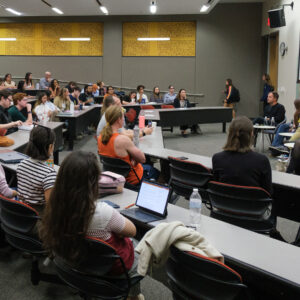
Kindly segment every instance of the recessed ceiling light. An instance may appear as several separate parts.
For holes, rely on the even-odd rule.
[[[21,14],[21,13],[13,9],[9,8],[5,8],[6,11],[8,11],[13,14],[20,16]]]
[[[90,38],[60,38],[60,41],[90,41]]]
[[[62,15],[63,14],[64,14],[61,10],[55,7],[52,7],[52,10],[58,14]]]
[[[0,38],[0,41],[15,41],[18,39],[14,38]]]
[[[200,12],[206,12],[210,7],[210,5],[202,5],[201,10],[200,8]]]
[[[107,15],[108,13],[108,11],[106,7],[102,5],[99,7],[102,12]]]
[[[155,14],[157,10],[157,8],[156,1],[151,1],[150,8],[150,12],[153,14]]]
[[[170,39],[170,37],[156,37],[152,38],[137,38],[138,41],[169,41]]]

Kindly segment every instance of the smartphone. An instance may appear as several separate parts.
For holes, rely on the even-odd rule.
[[[152,127],[152,121],[150,120],[148,120],[148,127]]]
[[[107,200],[102,201],[104,202],[112,207],[116,209],[120,208],[120,206],[108,200]]]

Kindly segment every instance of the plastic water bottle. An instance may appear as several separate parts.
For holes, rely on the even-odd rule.
[[[266,117],[265,115],[264,120],[264,125],[268,125],[267,115]]]
[[[38,83],[36,83],[36,90],[39,90],[40,88],[40,84]]]
[[[70,113],[73,114],[74,114],[74,103],[72,100],[70,103]]]
[[[140,129],[139,129],[138,125],[136,125],[134,126],[133,135],[133,142],[136,147],[140,146],[139,145],[139,133]]]
[[[197,229],[200,224],[201,220],[201,215],[202,199],[199,193],[197,188],[194,188],[192,193],[190,197],[190,204],[189,202],[190,210],[190,226],[194,227]]]
[[[271,119],[271,126],[275,126],[275,120],[273,116]]]

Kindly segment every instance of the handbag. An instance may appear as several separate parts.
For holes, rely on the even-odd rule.
[[[7,129],[0,129],[0,147],[8,147],[14,144],[14,140],[11,139],[4,135],[7,133]]]
[[[101,196],[109,194],[113,194],[122,193],[123,191],[124,186],[125,182],[126,181],[124,176],[123,176],[109,171],[101,172],[101,176],[99,180],[99,195]]]

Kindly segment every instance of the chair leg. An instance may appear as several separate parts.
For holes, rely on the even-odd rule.
[[[39,262],[38,259],[35,257],[33,257],[32,265],[31,270],[31,281],[33,285],[38,285],[40,280],[41,274],[39,268],[39,264],[38,266]]]

